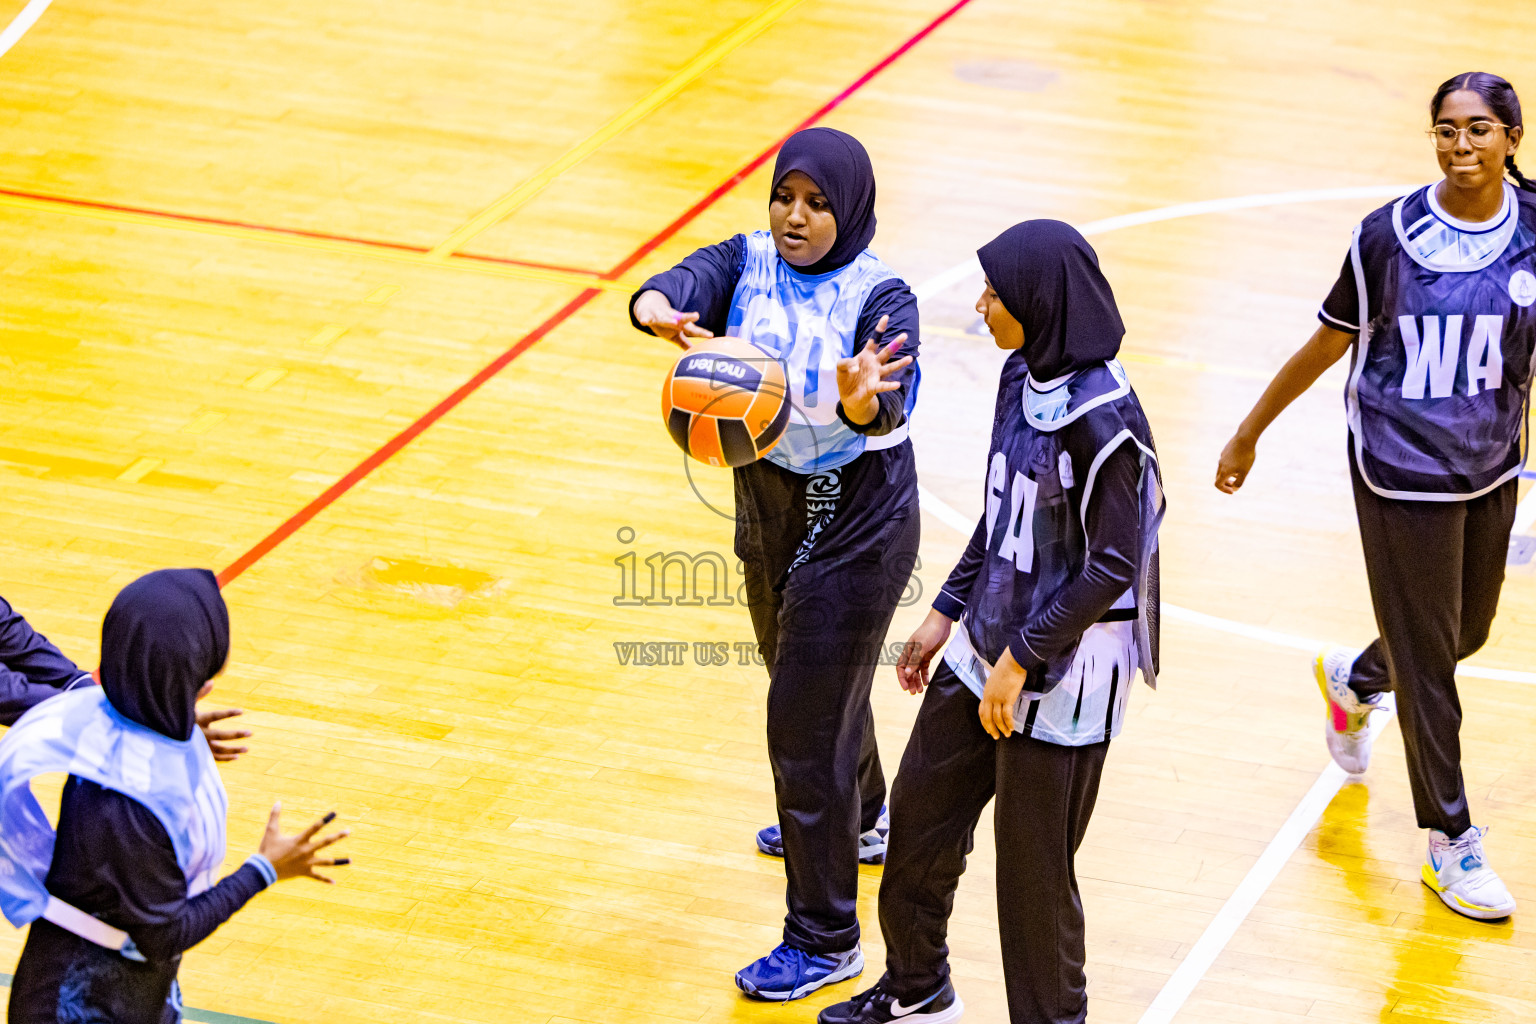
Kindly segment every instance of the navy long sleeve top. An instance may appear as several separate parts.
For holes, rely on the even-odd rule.
[[[663,293],[676,311],[699,313],[698,324],[720,337],[726,331],[732,299],[745,264],[747,238],[740,233],[722,242],[696,250],[671,269],[649,278],[633,295],[630,302],[631,322],[638,329],[653,334],[634,317],[634,303],[643,293],[653,289]],[[875,437],[892,432],[903,422],[906,400],[916,376],[916,359],[920,345],[918,304],[906,282],[894,277],[875,286],[866,299],[858,317],[856,331],[860,340],[874,337],[881,316],[890,316],[883,339],[892,339],[905,332],[908,337],[895,357],[912,355],[914,362],[887,380],[896,380],[900,388],[878,394],[879,412],[868,424],[857,424],[847,418],[839,402],[838,413],[843,422],[853,431]]]
[[[255,857],[207,891],[191,898],[169,837],[155,815],[132,798],[72,775],[64,788],[53,861],[45,884],[52,895],[127,933],[145,960],[137,963],[44,921],[34,922],[13,983],[9,1020],[14,1024],[53,1024],[66,1011],[108,1013],[100,1019],[160,1022],[184,951],[201,942],[276,877]]]
[[[89,679],[89,675],[38,632],[4,599],[0,597],[0,725],[10,726],[27,710],[75,684]]]
[[[1101,620],[1134,582],[1141,529],[1138,517],[1125,511],[1138,509],[1142,472],[1135,445],[1123,445],[1109,455],[1100,468],[1086,515],[1086,555],[1081,572],[1066,582],[1039,610],[1028,610],[1028,616],[1017,623],[1009,648],[1022,668],[1038,668],[1074,644],[1088,627]],[[960,619],[986,558],[986,516],[980,517],[969,543],[932,605],[950,619]]]

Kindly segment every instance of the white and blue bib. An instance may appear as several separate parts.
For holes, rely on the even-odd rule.
[[[18,928],[44,916],[51,898],[45,886],[54,848],[56,833],[29,786],[34,777],[51,773],[69,773],[128,796],[150,810],[166,830],[192,897],[212,887],[224,857],[227,797],[206,739],[196,730],[188,741],[176,741],[123,717],[111,705],[100,687],[93,686],[56,695],[31,709],[0,740],[0,911]]]
[[[756,344],[783,363],[790,392],[791,412],[785,435],[765,458],[791,471],[808,475],[845,465],[866,451],[893,447],[907,438],[908,422],[888,434],[871,437],[854,432],[836,415],[839,402],[836,374],[837,361],[852,356],[866,341],[856,333],[861,312],[874,287],[897,276],[867,249],[846,266],[822,275],[806,275],[795,272],[781,258],[767,229],[746,235],[744,266],[733,294],[726,333]],[[906,412],[909,419],[917,397],[916,378],[906,397]]]

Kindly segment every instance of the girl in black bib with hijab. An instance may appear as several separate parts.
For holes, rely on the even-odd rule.
[[[0,905],[13,924],[32,926],[12,981],[7,1020],[12,1024],[177,1024],[182,1016],[177,974],[182,953],[204,939],[256,894],[280,879],[304,876],[326,881],[314,868],[348,863],[318,852],[347,833],[315,838],[332,814],[294,837],[279,834],[279,809],[274,807],[258,852],[223,880],[214,880],[224,854],[225,795],[206,739],[196,728],[196,703],[224,666],[229,648],[229,616],[213,575],[205,569],[151,572],[119,593],[103,622],[101,687],[80,687],[31,707],[0,743]],[[55,834],[28,788],[31,777],[68,770]]]
[[[1039,219],[1014,226],[978,252],[988,282],[977,307],[1001,348],[1014,350],[1002,368],[986,479],[985,507],[969,545],[897,664],[899,682],[911,693],[927,691],[893,787],[888,857],[880,893],[880,921],[887,947],[887,972],[874,987],[821,1013],[820,1024],[946,1024],[960,1019],[964,1007],[949,978],[947,923],[979,815],[994,796],[999,924],[1010,1019],[1016,1024],[1077,1024],[1086,1018],[1084,922],[1073,862],[1092,813],[1109,742],[1123,724],[1129,690],[1139,668],[1149,686],[1155,682],[1157,623],[1157,532],[1164,506],[1151,430],[1116,356],[1124,328],[1092,247],[1072,227]],[[958,620],[959,626],[931,680],[928,666]]]
[[[735,470],[736,554],[743,560],[752,624],[770,676],[767,730],[779,821],[757,835],[762,851],[785,856],[788,910],[782,945],[736,974],[737,984],[750,998],[792,1000],[863,970],[856,905],[859,861],[880,862],[885,854],[884,781],[875,746],[869,691],[885,634],[917,558],[919,523],[915,470],[907,429],[917,390],[918,312],[909,287],[867,249],[875,231],[875,184],[868,154],[852,136],[824,127],[794,134],[778,155],[770,197],[769,228],[698,250],[673,269],[647,280],[630,303],[633,325],[686,346],[693,339],[725,333],[752,341],[784,365],[793,409],[785,435],[765,458]]]

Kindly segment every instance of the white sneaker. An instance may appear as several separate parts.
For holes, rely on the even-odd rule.
[[[1485,830],[1473,827],[1454,840],[1438,830],[1430,830],[1426,862],[1421,869],[1421,879],[1453,911],[1473,919],[1490,920],[1506,918],[1516,910],[1515,900],[1499,877],[1486,863],[1481,842]]]
[[[1325,736],[1330,755],[1341,768],[1353,776],[1365,772],[1369,763],[1374,734],[1367,723],[1370,713],[1384,708],[1379,695],[1371,701],[1361,701],[1349,685],[1350,674],[1359,651],[1339,646],[1330,646],[1319,652],[1314,661],[1314,675],[1327,705]]]

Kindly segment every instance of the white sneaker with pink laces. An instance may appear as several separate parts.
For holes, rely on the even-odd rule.
[[[1368,768],[1373,740],[1373,732],[1368,723],[1370,712],[1391,707],[1380,696],[1369,702],[1360,700],[1349,684],[1352,667],[1360,652],[1340,646],[1330,646],[1319,652],[1314,661],[1314,675],[1327,705],[1325,736],[1330,755],[1343,770],[1352,775],[1362,774]]]

